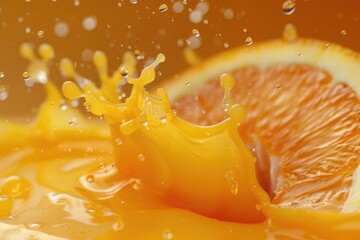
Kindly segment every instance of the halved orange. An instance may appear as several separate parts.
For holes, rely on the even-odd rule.
[[[239,128],[239,132],[249,149],[257,159],[257,176],[260,183],[272,198],[272,203],[278,206],[309,208],[337,212],[357,212],[360,206],[359,187],[360,137],[360,102],[358,96],[360,89],[360,58],[357,53],[334,44],[308,39],[297,39],[293,41],[277,40],[246,46],[223,53],[208,60],[181,75],[167,81],[164,86],[168,92],[178,116],[191,122],[203,125],[215,124],[226,117],[222,107],[222,98],[224,90],[220,87],[219,76],[224,73],[232,74],[237,80],[233,91],[236,102],[244,106],[248,111],[248,118]]]

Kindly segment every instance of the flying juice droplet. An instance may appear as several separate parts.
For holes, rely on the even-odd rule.
[[[200,32],[196,29],[194,29],[193,28],[192,33],[195,37],[199,37],[200,36]]]
[[[296,7],[296,5],[295,0],[287,0],[283,3],[282,7],[283,13],[286,15],[290,15],[295,11]]]
[[[249,35],[245,40],[245,44],[248,45],[252,45],[253,44],[253,40]]]
[[[168,10],[168,6],[165,4],[161,4],[159,8],[159,11],[162,12],[166,12]]]
[[[40,38],[43,38],[45,34],[44,31],[40,30],[37,32],[37,36]]]
[[[26,81],[30,80],[30,74],[29,73],[25,71],[25,73],[24,71],[22,75],[24,80]]]
[[[0,72],[0,78],[4,78],[5,74],[4,72]]]

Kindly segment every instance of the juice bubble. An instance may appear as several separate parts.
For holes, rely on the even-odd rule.
[[[283,3],[282,7],[283,13],[286,15],[290,15],[295,11],[296,5],[295,0],[287,0]]]

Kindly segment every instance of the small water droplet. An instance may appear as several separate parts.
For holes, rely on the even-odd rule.
[[[192,33],[195,37],[199,37],[200,36],[200,32],[196,29],[194,29],[193,28]]]
[[[144,162],[145,158],[144,154],[139,154],[138,156],[138,160],[142,162],[143,160]]]
[[[74,6],[79,6],[80,4],[80,0],[74,0]]]
[[[162,239],[166,240],[170,240],[173,239],[173,235],[170,229],[168,228],[164,228],[166,229],[163,229],[162,235]]]
[[[341,35],[345,36],[347,33],[348,32],[344,29],[342,30],[341,31]]]
[[[42,30],[40,30],[37,32],[37,36],[40,38],[43,38],[45,34],[46,33]]]
[[[283,13],[286,15],[290,15],[295,11],[296,7],[296,5],[295,0],[287,0],[283,3],[282,7]]]
[[[223,44],[224,48],[229,48],[229,44],[226,42]]]
[[[125,67],[123,66],[120,68],[120,72],[123,78],[127,78],[128,76],[128,69]]]
[[[185,84],[188,88],[190,86],[190,82],[186,81]]]
[[[22,75],[24,80],[26,81],[30,80],[30,75],[26,70],[25,73],[24,71]]]
[[[279,91],[282,87],[281,84],[276,84],[276,87]]]
[[[0,78],[4,78],[5,74],[4,72],[0,72]]]
[[[253,40],[249,35],[245,40],[245,44],[248,45],[252,45],[253,44]]]
[[[168,119],[166,118],[168,117],[161,117],[160,120],[161,123],[166,123]]]
[[[166,12],[168,9],[168,5],[166,4],[161,4],[159,7],[159,11],[162,12]]]
[[[138,0],[131,0],[129,1],[133,4],[137,4],[138,2]]]
[[[247,28],[243,28],[242,32],[243,31],[245,33],[247,33],[248,29],[247,31]]]

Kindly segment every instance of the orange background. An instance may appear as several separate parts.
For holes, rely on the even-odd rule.
[[[26,70],[27,62],[20,57],[18,51],[19,45],[23,42],[33,42],[36,46],[42,43],[50,43],[55,47],[56,55],[51,72],[51,78],[55,80],[60,88],[62,80],[56,66],[61,58],[69,57],[78,63],[78,71],[90,79],[97,80],[94,69],[89,62],[84,61],[81,56],[84,49],[103,50],[108,54],[110,70],[114,70],[121,62],[121,54],[130,48],[132,50],[139,49],[145,53],[145,59],[153,57],[159,52],[163,52],[168,60],[158,69],[162,73],[156,81],[160,81],[179,72],[188,66],[183,57],[183,48],[178,46],[178,39],[187,39],[191,34],[192,29],[198,29],[202,39],[202,46],[195,51],[203,58],[224,50],[225,42],[232,48],[244,44],[245,38],[250,35],[255,42],[280,37],[285,23],[292,23],[296,26],[301,37],[317,38],[331,42],[335,42],[360,52],[360,1],[356,0],[339,1],[319,0],[297,0],[295,13],[286,16],[282,11],[283,0],[228,0],[208,1],[211,10],[203,16],[209,23],[192,24],[189,18],[189,9],[194,9],[199,0],[187,0],[184,11],[179,14],[173,12],[172,7],[174,1],[166,0],[138,0],[138,4],[133,4],[128,0],[111,0],[101,1],[79,0],[80,5],[75,7],[74,0],[0,0],[0,72],[5,72],[5,77],[0,79],[0,85],[6,85],[9,90],[9,99],[0,102],[0,117],[22,114],[30,114],[36,112],[36,108],[44,97],[40,85],[31,88],[25,87],[22,73]],[[70,33],[64,38],[57,37],[54,31],[54,26],[57,21],[65,21],[69,26]],[[92,31],[86,31],[82,26],[83,19],[88,16],[96,16],[98,22],[96,28]],[[230,21],[223,16],[224,9],[232,9],[236,15]],[[163,2],[170,7],[166,12],[160,12],[158,8]],[[42,39],[37,36],[38,30],[42,30],[46,33]],[[26,33],[25,28],[30,27],[32,32]],[[341,34],[342,30],[346,30],[346,34]],[[19,17],[24,20],[19,22]],[[246,28],[247,32],[242,31]]]

